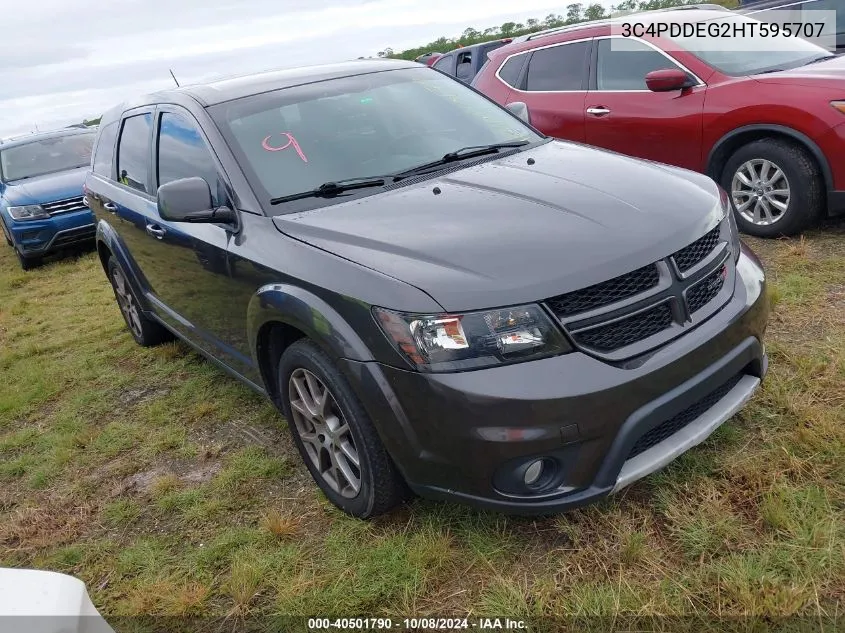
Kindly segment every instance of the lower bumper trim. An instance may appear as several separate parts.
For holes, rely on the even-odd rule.
[[[738,412],[752,397],[761,383],[760,377],[745,375],[723,398],[698,418],[663,441],[624,463],[612,492],[615,493],[648,475],[662,468],[693,447],[701,443],[726,421]]]

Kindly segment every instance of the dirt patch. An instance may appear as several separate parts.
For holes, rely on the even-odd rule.
[[[288,432],[281,420],[278,426],[259,426],[240,419],[235,419],[210,427],[205,427],[198,430],[197,437],[201,445],[219,446],[223,451],[251,446],[258,446],[263,448],[273,455],[279,456],[292,455],[296,452],[293,446]]]
[[[186,484],[198,485],[210,481],[221,469],[221,463],[213,462],[201,464],[182,464],[174,462],[168,465],[158,467],[133,474],[121,481],[114,494],[122,494],[130,492],[144,494],[151,493],[157,482],[164,478],[173,477]]]
[[[127,389],[120,395],[118,399],[121,404],[125,406],[134,406],[145,403],[167,394],[169,389],[157,387],[139,387]]]

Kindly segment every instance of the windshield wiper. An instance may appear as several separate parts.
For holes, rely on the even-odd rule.
[[[814,64],[819,62],[828,60],[837,57],[830,53],[829,55],[822,55],[818,57],[812,59],[804,64],[804,66]]]
[[[332,197],[336,195],[347,191],[375,187],[383,186],[397,180],[397,175],[386,175],[384,176],[376,176],[352,178],[327,182],[311,190],[301,192],[273,198],[269,201],[271,205],[275,205],[287,202],[314,197]]]
[[[466,147],[455,150],[446,154],[437,160],[422,164],[393,175],[400,178],[416,174],[460,160],[496,153],[503,149],[514,148],[521,147],[530,143],[526,140],[516,141]]]
[[[767,74],[786,71],[787,70],[791,70],[831,59],[837,56],[830,54],[828,55],[823,55],[816,57],[810,59],[810,60],[799,66],[792,66],[788,68],[776,68],[768,69],[755,74]]]

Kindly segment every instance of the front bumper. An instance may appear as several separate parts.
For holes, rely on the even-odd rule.
[[[89,210],[71,212],[54,216],[47,219],[21,222],[17,221],[11,221],[9,231],[18,250],[26,257],[44,256],[49,253],[76,246],[93,245],[96,233],[95,215]]]
[[[660,468],[708,436],[745,404],[759,385],[768,368],[762,341],[769,312],[761,263],[745,247],[737,265],[735,295],[720,311],[684,336],[643,357],[620,363],[605,362],[579,352],[547,359],[482,370],[445,374],[423,374],[372,363],[342,361],[342,365],[379,431],[387,447],[412,489],[424,497],[459,500],[486,508],[525,514],[554,512],[581,505],[620,489]],[[552,488],[539,492],[519,491],[515,483],[531,459],[549,458],[560,467]]]

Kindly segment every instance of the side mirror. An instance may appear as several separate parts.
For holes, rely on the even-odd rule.
[[[209,185],[202,177],[191,177],[177,180],[167,183],[159,187],[157,197],[157,208],[162,219],[175,222],[206,223],[231,223],[235,221],[235,212],[225,207],[214,208]]]
[[[684,89],[694,85],[692,78],[685,72],[677,68],[652,71],[646,75],[645,80],[648,89],[654,92],[667,92]]]
[[[512,102],[506,105],[507,109],[526,123],[530,125],[531,124],[530,115],[529,109],[526,103],[522,102]]]

